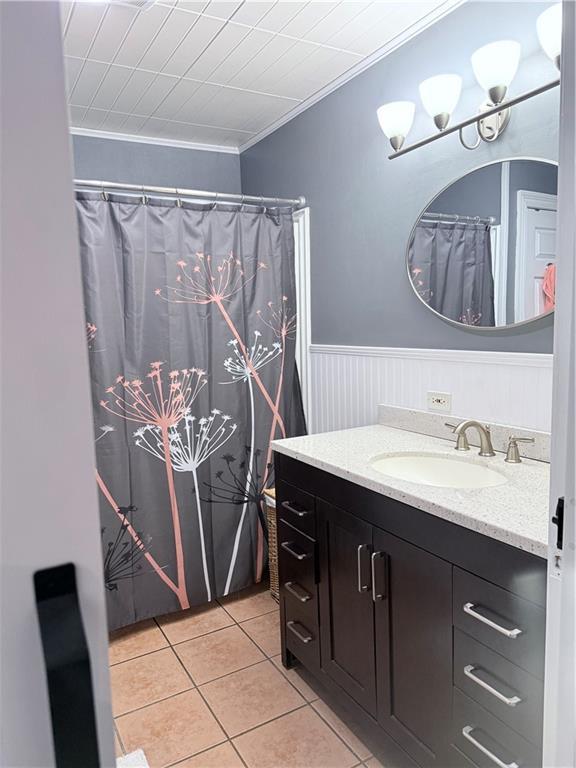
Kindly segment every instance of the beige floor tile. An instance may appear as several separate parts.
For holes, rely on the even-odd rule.
[[[280,654],[271,658],[272,661],[279,670],[294,686],[309,703],[318,699],[318,696],[314,690],[303,680],[296,667],[288,670],[283,667]]]
[[[122,756],[124,753],[117,734],[115,732],[114,735],[115,751],[116,757]]]
[[[227,742],[177,764],[173,768],[244,768],[244,765],[231,743]]]
[[[151,768],[158,768],[169,765],[207,749],[225,740],[225,735],[199,694],[196,690],[191,690],[118,718],[116,722],[121,738],[128,753],[139,748],[143,749]]]
[[[212,710],[227,733],[232,736],[254,727],[304,704],[304,700],[274,666],[271,662],[266,661],[202,686],[201,690]]]
[[[226,612],[214,601],[213,603],[160,617],[157,620],[170,643],[175,644],[221,629],[234,623]]]
[[[249,589],[238,592],[225,598],[219,598],[219,602],[226,610],[238,623],[273,611],[278,611],[278,605],[269,593],[267,585],[258,585]]]
[[[268,656],[274,656],[280,653],[281,649],[280,642],[280,620],[278,611],[273,611],[262,616],[242,622],[242,627],[264,652]]]
[[[168,646],[168,642],[156,624],[153,620],[146,620],[111,633],[109,647],[109,661],[111,665],[125,661],[144,654],[159,650]]]
[[[351,768],[359,763],[357,758],[311,707],[307,706],[284,716],[234,739],[234,743],[249,768],[327,768]]]
[[[320,715],[333,729],[358,757],[362,761],[366,760],[371,756],[371,752],[333,710],[323,701],[319,699],[311,705]]]
[[[202,684],[266,659],[264,655],[239,627],[235,625],[188,641],[178,645],[174,649],[177,654],[197,685]]]
[[[134,710],[193,687],[188,676],[172,650],[168,648],[124,662],[110,668],[113,711],[115,716]]]

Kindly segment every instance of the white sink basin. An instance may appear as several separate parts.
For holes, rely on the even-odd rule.
[[[463,488],[478,488],[499,486],[507,482],[507,477],[495,469],[490,468],[467,457],[459,458],[447,456],[443,454],[423,453],[410,452],[409,453],[384,454],[375,457],[369,461],[372,468],[387,476],[423,485],[440,487]]]

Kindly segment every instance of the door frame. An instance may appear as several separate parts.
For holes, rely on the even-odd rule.
[[[547,193],[528,190],[517,190],[517,197],[516,235],[514,301],[514,316],[515,322],[526,321],[524,301],[526,261],[526,256],[528,243],[527,238],[527,227],[529,210],[533,208],[557,211],[558,205],[558,196]]]
[[[310,208],[306,207],[295,211],[293,215],[294,225],[296,289],[297,310],[296,353],[296,360],[300,381],[303,405],[306,422],[309,432],[312,417],[311,408],[312,398],[310,352],[311,342],[311,305],[310,282]]]
[[[543,764],[547,768],[565,768],[576,765],[576,724],[575,633],[576,601],[575,562],[576,538],[575,524],[576,500],[576,225],[573,215],[576,204],[576,4],[568,0],[563,0],[563,37],[562,44],[558,200],[556,311],[554,329],[554,362],[548,568]],[[565,498],[563,548],[557,548],[557,529],[552,520],[559,497]]]

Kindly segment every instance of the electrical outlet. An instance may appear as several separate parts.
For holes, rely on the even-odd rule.
[[[450,414],[452,407],[452,397],[450,393],[434,392],[427,392],[427,407],[429,411],[434,411],[442,413]]]

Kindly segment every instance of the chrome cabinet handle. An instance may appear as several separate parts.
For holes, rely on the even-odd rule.
[[[282,542],[281,547],[286,551],[293,557],[299,561],[301,561],[309,557],[311,554],[304,552],[298,552],[292,548],[292,542]]]
[[[295,582],[286,582],[284,586],[285,586],[286,590],[296,597],[300,602],[304,603],[312,599],[312,595],[308,593],[305,589]]]
[[[508,697],[503,694],[475,675],[474,672],[476,668],[472,665],[468,665],[464,667],[464,674],[475,683],[490,693],[508,706],[514,707],[523,700],[517,696]]]
[[[380,551],[372,553],[371,560],[372,592],[372,598],[374,602],[383,601],[387,596],[387,556],[385,552]],[[377,563],[382,563],[384,569],[383,576],[383,585],[379,589],[376,569]]]
[[[474,730],[473,726],[467,725],[462,730],[462,735],[474,746],[491,760],[500,768],[520,768],[517,762],[506,763],[498,757],[471,735]]]
[[[370,583],[365,583],[363,576],[363,553],[369,554],[369,549],[368,545],[359,545],[357,549],[357,575],[358,593],[364,593],[368,591],[370,587]],[[367,581],[369,582],[369,573]]]
[[[495,622],[492,621],[478,612],[473,603],[469,602],[464,604],[463,611],[477,620],[497,631],[503,635],[511,639],[515,639],[522,633],[522,629],[516,628],[510,630],[503,627]]]
[[[302,642],[306,644],[310,642],[313,638],[313,637],[304,626],[294,621],[287,621],[287,628]],[[301,627],[301,628],[309,633],[306,635],[302,634],[297,627]]]
[[[282,502],[282,507],[299,517],[304,517],[310,514],[310,510],[308,510],[298,505],[298,508],[294,506],[288,501]]]

